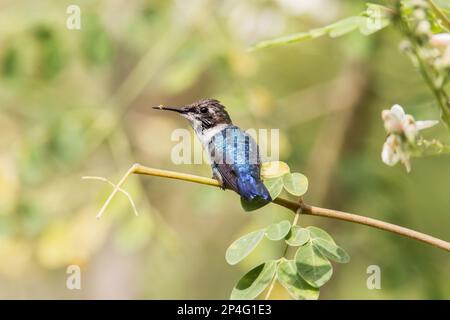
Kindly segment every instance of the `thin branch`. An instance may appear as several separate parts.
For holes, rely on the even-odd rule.
[[[131,205],[136,216],[138,216],[139,215],[137,209],[137,208],[130,194],[126,191],[119,187],[117,189],[117,190],[123,193],[128,199]],[[83,176],[82,179],[87,180],[96,180],[105,182],[112,186],[114,188],[116,188],[117,186],[107,179],[103,177],[93,176]]]
[[[140,165],[134,164],[126,173],[121,179],[118,184],[114,187],[113,191],[109,196],[102,207],[98,213],[96,217],[97,219],[101,218],[101,217],[111,201],[117,192],[120,191],[121,187],[126,180],[130,174],[134,173],[136,168]]]
[[[421,45],[414,32],[412,31],[407,19],[400,13],[397,20],[395,20],[399,30],[412,44],[410,54],[414,64],[417,67],[425,82],[432,92],[441,110],[441,118],[446,125],[448,130],[450,130],[450,99],[442,85],[438,85],[437,82],[424,57],[421,49]],[[441,18],[450,25],[450,21],[431,0],[428,0],[432,8],[437,15],[440,11],[442,14]]]
[[[433,0],[427,0],[431,8],[436,15],[442,22],[445,27],[449,30],[450,30],[450,20],[442,10],[437,6]]]
[[[365,225],[394,233],[420,241],[434,246],[444,250],[450,253],[450,243],[432,236],[413,230],[393,224],[385,222],[375,219],[345,212],[308,205],[301,201],[299,203],[279,197],[273,200],[273,203],[284,207],[296,213],[330,218]],[[127,178],[131,174],[138,174],[155,176],[186,181],[216,187],[221,187],[220,183],[216,180],[204,177],[188,174],[171,171],[157,169],[143,166],[135,163],[126,173],[115,187],[113,191],[108,198],[97,215],[99,219],[114,196],[119,190]]]
[[[271,283],[268,290],[265,296],[264,300],[269,300],[271,294],[274,288],[276,281],[277,281],[277,277],[276,273],[275,273],[271,281]],[[297,225],[301,209],[298,209],[295,214],[294,219],[291,225],[293,226]],[[283,258],[285,258],[287,254],[289,249],[289,246],[286,242],[282,257],[279,259],[278,264],[282,261]],[[301,198],[300,202],[304,201]]]
[[[277,278],[276,273],[276,271],[273,276],[268,290],[264,298],[264,300],[269,300],[271,294],[276,283]],[[277,266],[279,263],[278,261]]]

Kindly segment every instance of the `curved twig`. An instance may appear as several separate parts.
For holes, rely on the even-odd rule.
[[[391,232],[423,242],[444,250],[450,253],[450,243],[444,240],[413,230],[390,223],[363,216],[331,209],[323,208],[309,205],[301,201],[295,202],[279,197],[273,200],[273,203],[284,207],[296,213],[325,217],[356,223],[372,227]],[[174,179],[197,183],[215,187],[222,187],[217,180],[199,176],[171,171],[164,170],[147,167],[139,164],[134,164],[121,179],[102,207],[96,218],[100,218],[103,213],[115,194],[119,191],[122,185],[130,174],[138,174],[163,177],[165,178]]]

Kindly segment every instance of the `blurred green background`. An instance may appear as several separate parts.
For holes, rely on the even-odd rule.
[[[397,102],[418,119],[437,119],[440,115],[428,89],[407,58],[398,51],[399,35],[392,26],[368,38],[355,33],[338,39],[323,38],[299,44],[247,53],[246,48],[257,41],[323,25],[364,10],[364,1],[316,0],[227,1],[199,0],[153,1],[24,1],[0,0],[0,298],[116,298],[227,299],[236,281],[248,270],[267,258],[279,258],[283,245],[267,241],[238,266],[227,266],[224,257],[227,246],[240,235],[292,215],[274,204],[252,214],[245,214],[236,195],[209,187],[153,177],[132,176],[124,187],[133,196],[141,216],[135,217],[125,197],[118,195],[100,221],[94,216],[112,188],[101,182],[80,180],[83,175],[101,175],[117,181],[134,161],[153,167],[210,176],[209,165],[174,165],[170,159],[172,130],[189,127],[183,119],[150,109],[158,104],[180,105],[211,96],[226,105],[235,123],[244,128],[280,128],[281,159],[309,178],[310,188],[305,198],[307,203],[361,214],[401,225],[450,240],[449,156],[414,159],[410,175],[399,165],[393,168],[382,165],[380,154],[385,135],[379,113]],[[324,227],[353,257],[348,265],[334,265],[334,276],[321,290],[321,299],[450,299],[450,256],[446,252],[412,240],[363,226],[316,217],[300,217],[300,224]],[[66,267],[76,263],[82,268],[82,290],[66,290]],[[67,7],[73,3],[81,7],[81,30],[66,29]],[[367,290],[367,266],[378,265],[381,269],[381,290]],[[424,134],[449,142],[449,135],[442,124]],[[275,287],[273,298],[288,298],[283,288]]]

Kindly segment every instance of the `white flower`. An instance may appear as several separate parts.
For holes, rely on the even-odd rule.
[[[421,20],[417,26],[416,30],[417,34],[422,35],[429,35],[431,31],[431,25],[428,21],[424,20]]]
[[[414,118],[410,115],[405,114],[404,110],[400,105],[396,104],[389,110],[382,110],[382,117],[384,124],[385,129],[388,134],[395,134],[402,135],[406,136],[409,141],[414,142],[416,135],[417,137],[418,132]]]
[[[383,110],[381,115],[384,122],[384,126],[387,133],[401,133],[403,129],[402,128],[402,122],[405,116],[405,113],[403,109],[400,105],[396,104],[389,110]]]
[[[420,130],[426,129],[435,125],[439,122],[434,120],[419,121],[415,121],[412,115],[406,114],[403,109],[400,105],[396,104],[389,110],[382,110],[382,117],[384,124],[385,129],[388,134],[396,134],[403,135],[413,144]]]
[[[396,104],[389,110],[382,110],[382,118],[384,122],[384,126],[388,136],[383,146],[381,157],[383,162],[392,167],[400,161],[406,168],[407,172],[410,172],[411,168],[410,159],[411,154],[410,150],[415,144],[420,130],[426,129],[435,125],[439,122],[434,120],[415,121],[412,115],[406,114],[400,105]]]
[[[434,34],[430,39],[430,44],[438,51],[438,55],[435,62],[435,67],[438,69],[444,69],[450,67],[450,33],[443,33],[439,34]]]

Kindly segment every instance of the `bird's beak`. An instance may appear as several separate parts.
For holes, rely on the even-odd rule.
[[[154,107],[151,108],[159,110],[164,110],[171,111],[183,114],[185,114],[187,111],[185,107],[178,108],[172,107],[165,107],[161,105],[160,106]]]

